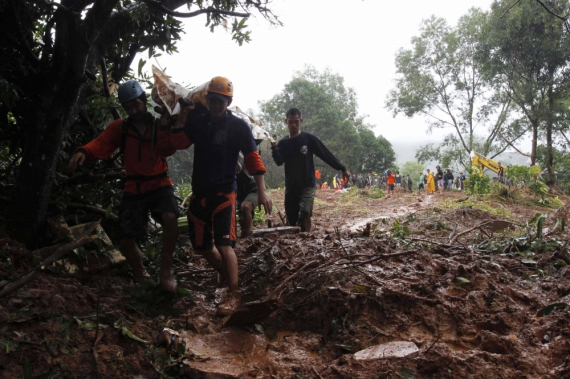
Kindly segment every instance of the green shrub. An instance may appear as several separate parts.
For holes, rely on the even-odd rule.
[[[486,175],[480,175],[480,171],[477,167],[473,167],[468,178],[466,180],[464,184],[465,186],[465,192],[470,195],[477,194],[482,195],[487,194],[491,192],[491,179]]]
[[[499,181],[494,181],[491,185],[491,194],[495,196],[499,197],[503,199],[516,199],[518,194],[517,190],[515,189],[498,182]]]

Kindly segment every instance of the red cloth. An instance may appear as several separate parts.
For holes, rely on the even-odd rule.
[[[175,150],[162,149],[156,144],[152,146],[151,142],[145,142],[133,137],[134,136],[142,138],[149,141],[152,139],[152,126],[148,124],[143,136],[139,136],[137,131],[129,127],[128,135],[125,142],[125,155],[124,159],[126,172],[127,176],[154,176],[162,173],[168,170],[166,157],[173,154]],[[123,120],[116,120],[108,125],[104,131],[96,139],[75,150],[86,152],[86,162],[90,162],[108,157],[121,147],[122,128]],[[141,193],[164,186],[173,186],[172,179],[166,177],[146,181],[126,180],[124,191],[136,194]]]

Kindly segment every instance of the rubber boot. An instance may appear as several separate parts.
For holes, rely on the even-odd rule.
[[[297,226],[300,226],[302,232],[310,232],[311,228],[311,215],[306,212],[299,212],[299,217],[297,222]]]

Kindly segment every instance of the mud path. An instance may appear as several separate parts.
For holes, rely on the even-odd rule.
[[[140,378],[182,377],[199,378],[570,378],[570,312],[570,276],[563,258],[568,259],[563,242],[568,240],[568,232],[556,233],[556,221],[564,212],[484,201],[464,200],[464,194],[424,196],[405,194],[375,200],[364,193],[344,195],[329,191],[318,191],[311,233],[241,239],[236,246],[240,270],[240,284],[244,303],[269,297],[279,299],[278,309],[264,320],[246,327],[226,327],[214,313],[225,292],[204,260],[183,243],[178,250],[176,270],[183,293],[169,298],[155,289],[143,290],[134,286],[125,267],[97,276],[67,277],[47,274],[9,299],[0,300],[0,355],[1,378],[35,377]],[[406,357],[392,358],[383,350],[379,358],[365,360],[359,351],[381,344],[398,342],[414,344]],[[535,228],[525,226],[537,210],[548,215],[543,238],[538,244]],[[2,248],[16,260],[26,252],[11,241],[3,241]],[[275,206],[283,212],[283,192],[272,192]],[[269,218],[274,226],[281,224],[278,214]],[[544,311],[545,306],[556,303],[560,306]]]

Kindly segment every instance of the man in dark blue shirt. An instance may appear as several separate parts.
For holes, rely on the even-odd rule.
[[[315,184],[313,155],[317,156],[334,169],[342,171],[343,177],[346,182],[350,179],[350,173],[337,157],[333,155],[317,137],[309,133],[300,131],[300,127],[302,122],[301,113],[297,108],[292,108],[287,111],[285,120],[290,134],[276,143],[272,142],[272,157],[278,166],[285,164],[285,209],[289,225],[294,226],[300,226],[302,231],[311,231],[311,218],[315,192]]]

